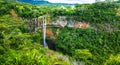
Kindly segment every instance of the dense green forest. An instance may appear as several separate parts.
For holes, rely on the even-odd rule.
[[[80,5],[76,4],[74,8],[71,8],[71,6],[66,6],[63,9],[60,5],[58,6],[52,4],[50,5],[42,5],[38,6],[26,3],[17,2],[14,0],[9,1],[7,0],[0,0],[0,65],[51,65],[76,65],[74,64],[81,65],[120,65],[120,3],[119,1],[115,2],[99,2],[91,4],[84,4]],[[28,19],[37,18],[47,14],[49,15],[51,20],[56,20],[58,15],[59,16],[65,16],[67,21],[83,21],[90,24],[90,27],[85,29],[79,28],[71,28],[66,26],[63,28],[59,28],[59,35],[53,39],[52,39],[48,36],[47,35],[47,40],[53,40],[51,41],[55,43],[50,45],[53,46],[57,49],[54,49],[50,50],[49,47],[45,48],[42,44],[41,40],[43,39],[43,34],[40,29],[36,30],[37,31],[30,32],[29,23],[24,19]],[[56,32],[58,28],[50,28],[54,34]]]

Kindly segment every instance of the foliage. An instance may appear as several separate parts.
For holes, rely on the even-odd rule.
[[[48,49],[44,49],[43,47],[39,47],[39,45],[36,45],[34,44],[28,47],[24,47],[23,49],[17,50],[10,49],[4,54],[0,56],[0,61],[1,59],[0,63],[1,65],[6,64],[4,65],[8,64],[7,65],[11,64],[16,65],[31,65],[35,64],[40,65],[52,65],[57,64],[66,65],[70,65],[70,62],[69,61],[64,59],[64,55],[63,58],[56,57],[58,56],[61,54],[58,55],[58,53],[54,53],[53,51],[49,51]]]
[[[10,64],[15,65],[34,65],[32,64],[41,65],[53,65],[57,64],[66,65],[70,65],[70,63],[66,56],[63,56],[63,55],[59,53],[55,53],[54,51],[50,51],[50,50],[45,48],[41,45],[39,44],[40,42],[41,35],[39,31],[33,34],[34,33],[29,33],[28,26],[28,22],[27,24],[25,20],[24,22],[21,18],[17,17],[15,18],[10,15],[4,15],[0,17],[0,24],[1,22],[0,27],[0,65],[12,65]]]
[[[92,55],[90,51],[87,49],[76,49],[73,55],[73,59],[74,58],[78,61],[82,61],[86,63],[87,65],[92,63],[91,62],[90,60],[92,59]]]
[[[79,60],[82,59],[80,60],[84,60],[92,58],[92,55],[89,50],[85,49],[81,50],[82,49],[77,49],[77,51],[76,49],[73,57]]]
[[[88,49],[91,53],[93,57],[91,59],[87,59],[87,57],[90,55],[86,56],[86,58],[89,62],[90,60],[92,64],[98,65],[103,64],[106,59],[107,59],[110,54],[114,54],[119,53],[120,49],[119,45],[120,41],[119,42],[120,38],[120,31],[118,31],[110,33],[106,31],[102,31],[102,30],[97,32],[93,29],[89,28],[91,29],[81,29],[77,28],[79,29],[69,28],[67,27],[63,29],[62,28],[59,35],[57,39],[55,40],[56,44],[57,47],[59,51],[64,52],[62,53],[67,54],[71,56],[76,56],[74,57],[80,60],[80,59],[85,56],[83,56],[79,58],[80,57],[73,54],[76,54],[76,50],[78,49]],[[77,53],[81,53],[81,54],[78,55],[82,55],[82,52],[81,50]],[[86,52],[85,50],[84,52]]]
[[[1,7],[0,10],[1,15],[4,14],[9,13],[11,9],[14,9],[17,13],[20,16],[24,18],[33,18],[38,17],[45,14],[49,14],[53,17],[60,16],[67,16],[68,19],[70,19],[78,21],[82,21],[94,23],[98,23],[111,22],[120,21],[119,16],[117,16],[119,12],[118,11],[120,7],[118,2],[108,3],[107,2],[103,3],[99,2],[101,3],[88,4],[78,5],[77,4],[73,10],[70,6],[65,6],[65,9],[64,9],[60,6],[53,5],[49,5],[43,6],[45,5],[37,6],[33,5],[24,3],[18,3],[20,2],[14,3],[9,3],[9,4],[6,2],[0,2],[1,5],[0,6]]]
[[[100,23],[109,22],[120,21],[119,18],[119,16],[116,16],[116,9],[120,8],[119,7],[116,3],[93,3],[95,4],[90,4],[76,5],[76,8],[74,10],[70,9],[66,8],[68,9],[57,9],[52,11],[52,15],[55,16],[69,16],[67,17],[71,19],[72,16],[73,20],[82,21],[94,23]]]
[[[34,33],[30,33],[28,27],[28,22],[24,21],[22,18],[26,19],[30,19],[38,17],[47,13],[48,14],[50,15],[49,21],[51,21],[51,17],[53,20],[58,16],[66,16],[68,20],[72,20],[88,22],[93,26],[87,29],[73,28],[64,27],[66,28],[61,28],[60,31],[59,36],[54,40],[56,44],[57,48],[57,50],[61,52],[70,56],[76,60],[84,61],[87,65],[101,65],[105,64],[106,65],[118,63],[118,65],[119,65],[119,55],[115,56],[110,56],[111,54],[114,55],[118,54],[120,51],[120,20],[119,11],[120,7],[119,2],[107,3],[98,3],[90,4],[76,5],[74,10],[69,7],[66,7],[66,9],[61,8],[60,6],[55,6],[53,9],[53,6],[37,6],[29,4],[17,2],[6,2],[2,0],[0,0],[0,64],[5,65],[13,64],[18,65],[28,65],[32,64],[41,65],[54,65],[58,64],[65,65],[70,65],[70,63],[66,58],[65,60],[63,55],[61,58],[61,54],[59,57],[59,54],[44,48],[40,45],[37,43],[40,43],[40,40],[42,37],[40,30]],[[12,16],[10,12],[12,10],[14,10],[18,17],[16,17]],[[54,28],[54,34],[55,32],[56,28],[55,30]]]
[[[104,64],[105,65],[120,65],[120,54],[119,54],[115,56],[111,55],[109,59],[108,58]]]

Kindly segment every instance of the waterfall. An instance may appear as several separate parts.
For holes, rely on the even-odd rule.
[[[46,39],[46,17],[43,17],[43,38],[44,36],[43,40],[44,46],[45,48],[47,46]]]

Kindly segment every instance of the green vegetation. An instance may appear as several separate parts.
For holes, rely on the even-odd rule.
[[[47,49],[45,49],[41,46],[34,44],[35,45],[30,45],[28,48],[27,46],[19,50],[17,50],[9,49],[7,52],[0,56],[0,61],[1,59],[0,63],[1,65],[5,64],[6,65],[34,65],[32,64],[41,65],[52,65],[57,64],[66,65],[70,65],[70,62],[66,59],[64,59],[64,56],[61,56],[61,59],[60,56],[59,58],[60,54],[54,52]]]
[[[55,52],[43,47],[40,43],[40,39],[42,38],[40,33],[39,31],[35,33],[34,34],[29,32],[28,26],[28,22],[25,21],[21,18],[26,16],[23,16],[29,14],[30,17],[32,13],[30,15],[29,12],[28,13],[29,9],[28,10],[26,9],[30,6],[34,7],[35,6],[19,3],[11,3],[9,4],[5,2],[0,2],[0,7],[1,5],[0,12],[0,65],[30,65],[34,64],[39,65],[52,65],[57,64],[66,65],[70,65],[70,63],[68,59],[66,57],[59,53]],[[12,8],[13,9],[15,10],[15,12],[13,11],[12,16],[10,12]],[[24,6],[24,7],[22,6],[23,4]],[[35,15],[34,13],[33,16]],[[19,17],[16,16],[18,15]],[[63,58],[65,57],[66,59]],[[25,8],[26,6],[27,8]]]
[[[106,3],[108,2],[103,3],[99,2],[98,3],[90,4],[76,5],[74,9],[70,8],[71,7],[67,5],[65,9],[58,6],[51,5],[47,6],[37,6],[29,4],[17,2],[14,2],[14,0],[12,0],[12,2],[0,0],[0,65],[8,65],[12,64],[13,65],[34,65],[32,64],[41,65],[71,65],[72,62],[74,62],[74,61],[70,62],[68,57],[65,56],[61,54],[62,53],[77,61],[79,62],[83,62],[87,65],[119,65],[120,63],[120,35],[120,11],[119,13],[120,7],[120,3],[118,2],[112,2]],[[22,19],[29,19],[36,18],[45,14],[49,14],[52,19],[55,20],[57,16],[66,16],[68,21],[82,21],[90,23],[90,27],[86,29],[76,28],[70,28],[68,27],[60,28],[60,31],[58,37],[53,40],[51,40],[55,42],[55,44],[58,52],[57,52],[49,50],[50,49],[45,48],[41,45],[40,41],[42,38],[42,34],[40,30],[38,30],[35,32],[30,33],[29,24],[30,23]],[[56,28],[52,28],[54,33],[57,31]],[[48,38],[46,39],[51,39],[49,38]]]
[[[111,55],[109,59],[105,61],[107,62],[104,63],[104,65],[120,65],[120,54],[119,54],[116,56]]]
[[[120,46],[119,42],[120,44],[120,31],[118,31],[110,33],[105,31],[101,31],[97,32],[93,29],[81,29],[67,28],[63,28],[65,29],[61,29],[60,35],[58,37],[55,41],[56,41],[56,44],[59,50],[60,51],[64,53],[65,54],[67,54],[82,61],[83,60],[87,62],[89,61],[90,62],[96,65],[98,64],[99,65],[103,63],[104,63],[105,60],[108,59],[109,55],[114,54],[115,54],[119,53],[120,49],[119,45]],[[86,49],[87,50],[82,50],[82,49]],[[78,55],[79,53],[79,57]],[[92,59],[91,57],[92,55]],[[82,55],[84,56],[81,56]]]
[[[20,18],[12,18],[12,16],[10,15],[5,15],[1,17],[0,18],[0,24],[1,22],[0,27],[0,65],[12,65],[10,64],[15,65],[29,65],[33,64],[42,65],[48,65],[46,64],[50,65],[59,64],[66,65],[70,65],[70,64],[69,60],[63,58],[65,57],[61,54],[57,53],[56,53],[47,49],[48,48],[44,48],[41,44],[40,46],[39,41],[41,37],[39,33],[39,32],[35,34],[30,34],[27,28],[27,23]],[[60,56],[62,57],[59,57]]]

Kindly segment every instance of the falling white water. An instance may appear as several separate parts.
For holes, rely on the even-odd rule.
[[[43,38],[44,36],[43,40],[44,46],[45,48],[47,46],[46,39],[46,17],[43,17]]]

